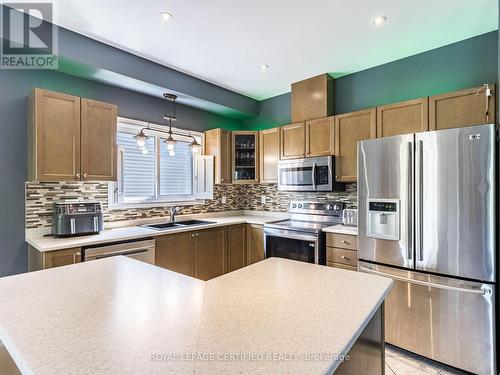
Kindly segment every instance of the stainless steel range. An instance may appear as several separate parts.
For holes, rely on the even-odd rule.
[[[266,258],[273,257],[278,257],[319,264],[326,264],[326,254],[325,233],[321,231],[325,227],[342,223],[342,212],[344,208],[344,202],[315,202],[294,201],[290,203],[289,212],[292,214],[290,219],[264,225],[264,238]]]

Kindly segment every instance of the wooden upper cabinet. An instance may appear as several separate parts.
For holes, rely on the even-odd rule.
[[[265,259],[264,240],[264,231],[262,225],[252,224],[247,224],[247,256],[246,265],[249,265]]]
[[[312,157],[333,155],[334,151],[334,117],[329,117],[305,122],[306,142],[306,157]]]
[[[204,147],[204,151],[205,155],[213,155],[215,164],[214,173],[214,184],[231,183],[231,176],[232,172],[231,163],[231,132],[224,129],[219,128],[206,131],[204,139],[205,144]]]
[[[235,270],[239,269],[245,266],[246,262],[246,245],[247,241],[246,234],[246,224],[239,224],[237,225],[232,225],[227,228],[228,247],[227,266],[227,272],[231,272]]]
[[[290,159],[301,158],[305,157],[306,150],[305,147],[305,142],[306,138],[305,133],[305,122],[301,122],[283,126],[280,128],[281,136],[281,159]]]
[[[341,182],[355,182],[357,179],[357,142],[377,137],[376,136],[376,109],[369,109],[356,112],[339,115],[335,117],[335,167],[336,181]]]
[[[483,88],[478,94],[480,87],[429,97],[429,130],[438,130],[461,127],[490,123],[495,123],[496,118],[495,99],[495,94],[491,96],[487,97]],[[495,93],[495,85],[490,83],[490,89]]]
[[[220,276],[226,272],[226,259],[227,255],[226,236],[226,227],[217,227],[219,228],[208,229],[192,232],[191,233],[191,239],[194,262],[194,277],[203,280],[208,280]]]
[[[422,98],[383,106],[377,108],[377,137],[386,137],[413,133],[425,131],[429,130],[428,121],[429,114],[428,107],[428,98]]]
[[[81,99],[81,176],[83,180],[91,180],[116,181],[117,177],[116,158],[117,109],[115,105],[110,104],[88,99]]]
[[[260,139],[259,143],[260,147],[260,183],[277,183],[278,177],[278,162],[280,158],[280,127],[260,131]]]
[[[232,139],[232,158],[231,162],[232,166],[232,182],[235,184],[254,184],[259,182],[259,132],[255,131],[231,131]]]
[[[183,233],[179,233],[156,237],[155,256],[155,265],[176,272],[191,276],[193,275],[193,254],[191,246],[191,232],[185,232]]]
[[[318,76],[298,82],[292,84],[291,111],[292,123],[327,117],[333,115],[334,91],[334,80],[329,74],[323,74]]]
[[[33,93],[28,97],[28,172],[30,180],[49,181],[71,181],[80,180],[80,98],[73,96],[41,89],[34,89]]]

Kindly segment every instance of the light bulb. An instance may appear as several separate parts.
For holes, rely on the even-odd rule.
[[[196,154],[200,153],[201,149],[201,145],[194,141],[192,141],[194,142],[190,145],[192,153],[195,154]]]
[[[170,151],[174,151],[175,149],[175,143],[173,142],[167,142],[167,150]]]
[[[171,156],[175,156],[175,151],[173,150],[169,150],[169,155]]]
[[[145,155],[149,154],[149,150],[145,148],[142,149],[142,154]]]
[[[135,138],[137,145],[137,147],[140,149],[144,148],[146,146],[146,142],[149,137],[144,133],[144,129],[142,129],[138,134],[133,137]]]

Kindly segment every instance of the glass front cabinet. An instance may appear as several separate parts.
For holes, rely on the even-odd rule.
[[[249,184],[258,183],[259,175],[258,171],[259,161],[259,136],[257,131],[234,131],[232,134],[232,145],[233,149],[232,156],[232,161],[233,183],[240,184]]]

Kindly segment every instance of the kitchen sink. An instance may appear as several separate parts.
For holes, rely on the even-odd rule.
[[[176,228],[183,226],[176,223],[172,223],[168,222],[170,223],[152,224],[145,225],[143,226],[152,229],[162,230]]]
[[[142,226],[150,229],[161,230],[166,230],[185,227],[191,226],[202,225],[211,224],[216,223],[211,221],[197,220],[185,220],[187,221],[172,222],[156,224],[150,224],[144,225]]]
[[[173,224],[178,224],[187,226],[196,225],[203,225],[216,223],[211,221],[197,220],[187,220],[185,221],[180,221]]]

